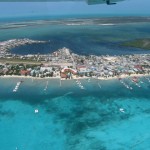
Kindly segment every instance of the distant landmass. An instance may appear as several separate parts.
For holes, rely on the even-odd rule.
[[[92,18],[72,18],[52,19],[52,21],[49,17],[49,19],[42,20],[44,19],[37,20],[27,21],[16,22],[16,21],[9,23],[7,22],[3,24],[0,24],[0,29],[22,28],[30,26],[41,25],[74,25],[74,26],[77,25],[106,25],[104,26],[109,25],[107,26],[114,25],[125,24],[142,23],[150,23],[150,17],[99,17],[95,18],[96,17]]]
[[[49,41],[51,42],[41,43],[26,44],[13,47],[10,48],[11,53],[24,55],[41,53],[39,54],[48,54],[57,50],[63,47],[67,47],[68,48],[75,53],[82,55],[112,55],[110,56],[117,55],[146,54],[150,54],[150,51],[147,50],[124,46],[124,47],[120,44],[130,41],[128,42],[138,39],[145,39],[150,38],[149,34],[150,28],[150,17],[107,17],[93,16],[95,17],[87,16],[79,16],[73,16],[66,18],[62,16],[62,18],[54,18],[42,16],[40,17],[33,17],[29,19],[20,20],[20,18],[8,18],[5,20],[0,22],[0,32],[1,30],[0,38],[0,42],[5,42],[14,39],[20,40],[25,38],[27,39],[31,39],[35,41]]]
[[[121,45],[125,46],[139,48],[143,49],[150,50],[150,38],[148,39],[139,39],[127,42],[126,42]]]

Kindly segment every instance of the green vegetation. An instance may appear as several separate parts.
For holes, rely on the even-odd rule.
[[[132,47],[139,48],[143,49],[150,50],[150,39],[140,39],[136,40],[128,42],[123,43],[122,46]]]

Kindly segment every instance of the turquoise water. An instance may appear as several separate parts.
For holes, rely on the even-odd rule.
[[[14,149],[23,150],[90,150],[127,150],[131,149],[136,150],[149,150],[150,144],[150,136],[149,132],[150,120],[150,83],[144,78],[140,78],[145,84],[141,84],[141,88],[139,88],[125,78],[125,82],[129,84],[133,87],[132,91],[127,89],[117,80],[104,81],[92,80],[88,83],[87,80],[81,80],[82,85],[86,88],[82,91],[77,85],[75,81],[67,80],[69,81],[62,81],[62,85],[61,88],[59,80],[48,80],[48,87],[46,91],[44,90],[47,80],[39,80],[23,79],[24,81],[21,85],[17,93],[13,93],[12,91],[19,79],[0,79],[0,80],[0,150],[7,150]],[[124,109],[124,113],[119,111],[120,107]],[[34,112],[35,109],[39,109],[39,114]],[[99,82],[102,88],[99,88],[98,83]]]

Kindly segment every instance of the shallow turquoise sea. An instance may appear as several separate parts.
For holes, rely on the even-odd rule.
[[[12,79],[0,78],[0,150],[80,150],[149,150],[150,144],[150,135],[149,131],[150,123],[150,83],[144,78],[139,79],[145,83],[141,83],[141,88],[138,87],[125,78],[124,81],[132,86],[134,90],[128,90],[117,80],[101,81],[93,79],[89,82],[86,80],[80,80],[85,89],[81,90],[74,80],[62,81],[61,87],[59,80],[51,80],[53,79],[43,80],[21,79],[24,81],[20,86],[18,91],[14,94],[13,89],[16,83],[21,80],[16,78]],[[44,90],[48,80],[48,86],[46,92]],[[120,112],[120,108],[124,108],[124,112]],[[39,113],[35,113],[35,109],[39,109]]]

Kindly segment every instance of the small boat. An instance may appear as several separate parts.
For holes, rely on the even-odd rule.
[[[19,83],[18,81],[16,85],[20,85],[20,81]]]
[[[15,88],[18,88],[20,86],[18,85],[17,84]]]
[[[150,79],[147,77],[144,78],[148,80],[148,82],[150,82]]]
[[[85,89],[82,85],[81,89]]]
[[[35,113],[38,113],[40,111],[37,109],[35,109]]]
[[[125,113],[124,109],[122,108],[119,109],[120,112]]]
[[[143,84],[145,82],[141,81],[139,82]]]
[[[13,92],[16,92],[18,90],[14,89]]]
[[[131,90],[134,88],[130,87],[130,91]]]
[[[88,79],[88,82],[90,82],[90,79]]]
[[[120,81],[121,83],[125,83],[121,80]]]
[[[136,83],[135,85],[139,87],[142,87],[140,85]]]

